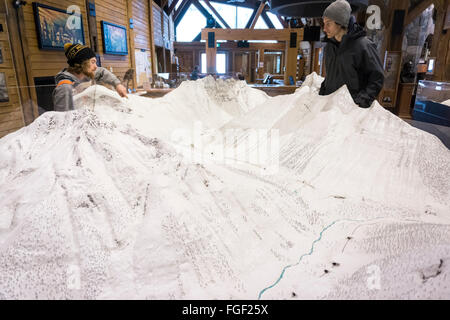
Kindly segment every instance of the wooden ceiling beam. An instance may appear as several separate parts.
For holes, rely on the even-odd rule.
[[[173,11],[174,10],[176,6],[179,1],[180,0],[174,0],[171,4],[169,8],[167,14],[168,12],[169,17]]]
[[[290,34],[295,31],[302,40],[303,38],[303,29],[210,29],[204,28],[206,29],[202,29],[202,33],[201,40],[208,40],[208,32],[215,32],[215,40],[237,40],[235,41],[244,40],[265,40],[290,41]]]
[[[192,0],[192,4],[199,10],[206,19],[208,19],[213,16],[202,6],[198,0]]]
[[[272,29],[275,29],[275,27],[271,20],[267,14],[266,10],[265,9],[261,14],[261,16],[268,27]]]
[[[220,44],[219,50],[225,50],[248,51],[256,51],[262,49],[272,51],[284,51],[286,46],[285,42],[273,43],[257,43],[253,42],[249,43],[249,48],[238,48],[236,42],[224,42]],[[177,51],[181,51],[186,50],[186,51],[195,50],[200,50],[204,49],[205,45],[203,42],[197,41],[199,42],[174,42],[174,47]]]
[[[264,0],[262,0],[260,4],[256,14],[250,26],[250,29],[254,29],[255,26],[258,20],[266,5],[266,1]]]
[[[175,26],[179,26],[178,25],[182,19],[192,3],[192,0],[182,0],[182,2],[179,7],[177,11],[176,9],[174,16],[174,20]]]
[[[254,8],[254,9],[251,16],[250,17],[245,27],[246,28],[248,29],[252,23],[253,20],[256,15],[258,8]]]

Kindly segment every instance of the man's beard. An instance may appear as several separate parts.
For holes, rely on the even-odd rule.
[[[96,75],[92,72],[87,71],[83,71],[83,74],[92,80],[94,80],[95,76]]]
[[[85,68],[83,68],[83,74],[92,80],[94,80],[95,76],[95,73],[90,71],[89,70],[87,67]]]

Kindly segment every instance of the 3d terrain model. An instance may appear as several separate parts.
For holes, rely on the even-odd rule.
[[[6,299],[402,299],[450,299],[450,151],[434,136],[414,128],[376,103],[369,109],[361,109],[353,101],[345,86],[330,96],[318,96],[321,78],[313,73],[294,94],[272,97],[239,81],[208,78],[186,82],[163,98],[152,99],[131,95],[128,100],[101,86],[94,86],[75,96],[77,110],[63,113],[47,112],[25,128],[0,139],[0,297]]]

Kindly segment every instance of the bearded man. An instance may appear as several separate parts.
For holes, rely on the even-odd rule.
[[[98,67],[95,53],[88,47],[83,45],[67,43],[64,46],[65,53],[69,67],[64,69],[56,75],[56,87],[53,92],[54,111],[68,111],[74,109],[73,100],[73,92],[76,87],[83,83],[87,83],[94,79],[97,82],[102,82],[113,86],[121,97],[127,97],[127,89],[122,85],[120,80],[113,74],[106,69],[101,67]]]

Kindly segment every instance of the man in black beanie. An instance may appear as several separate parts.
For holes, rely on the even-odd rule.
[[[95,53],[88,47],[83,45],[67,43],[64,46],[66,56],[69,67],[64,69],[55,77],[56,81],[56,87],[53,92],[54,111],[68,111],[74,109],[73,100],[73,90],[82,83],[85,83],[94,80],[97,82],[102,82],[113,86],[121,97],[126,97],[127,93],[126,89],[117,77],[106,69],[101,67],[97,67],[97,62]]]
[[[384,71],[375,44],[366,37],[366,32],[358,25],[353,20],[351,16],[351,6],[346,0],[337,0],[328,6],[323,15],[324,31],[327,36],[324,52],[325,66],[326,77],[322,84],[319,95],[328,95],[334,92],[344,85],[346,85],[356,104],[363,108],[369,108],[377,97],[383,87],[384,79]]]

